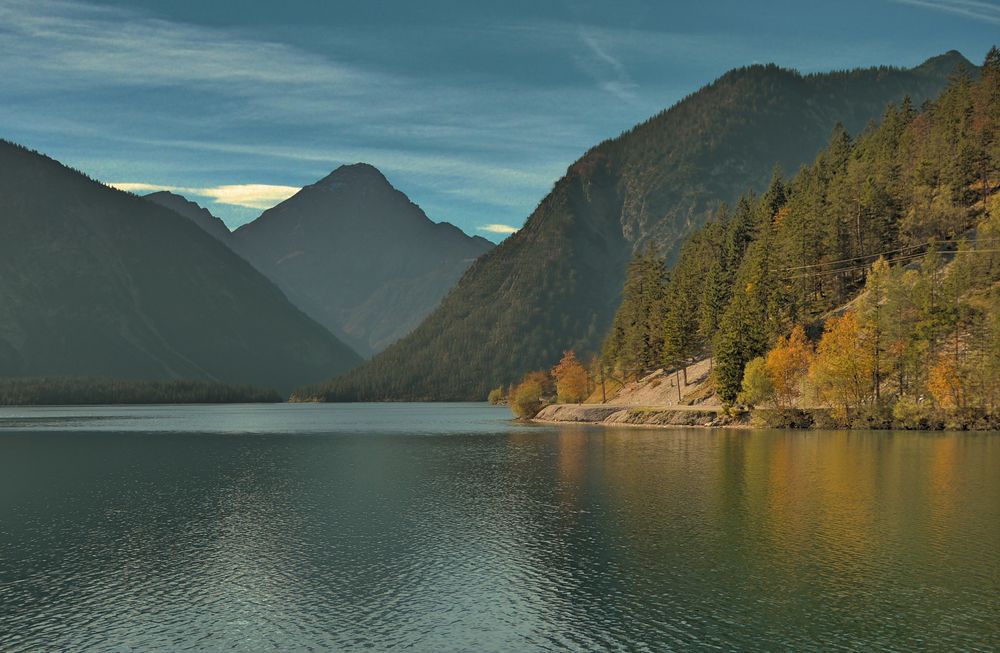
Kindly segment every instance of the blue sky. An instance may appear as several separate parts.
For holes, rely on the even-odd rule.
[[[519,226],[570,164],[591,146],[670,105],[734,66],[770,61],[807,72],[883,64],[910,66],[953,48],[979,64],[1000,33],[1000,3],[983,0],[878,0],[831,2],[677,2],[622,0],[611,2],[447,2],[434,0],[381,2],[150,0],[83,2],[72,0],[0,0],[0,136],[46,153],[101,180],[135,189],[176,188],[235,227],[343,163],[371,162],[436,221],[444,220],[497,241]]]

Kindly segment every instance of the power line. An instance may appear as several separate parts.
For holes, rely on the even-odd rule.
[[[796,275],[785,277],[786,280],[791,280],[824,276],[844,273],[861,270],[866,270],[870,267],[867,264],[861,265]],[[958,250],[947,252],[949,255],[966,254],[1000,253],[1000,249],[972,249],[970,250]],[[895,258],[891,262],[904,262],[925,257],[932,252],[923,252]]]
[[[868,263],[863,265],[851,266],[847,267],[802,274],[785,277],[789,280],[823,276],[832,275],[861,270],[867,270],[869,267]],[[894,258],[892,262],[902,262],[912,260],[926,256],[929,252],[923,252]]]
[[[806,269],[826,266],[855,261],[898,253],[921,248],[927,246],[925,242],[924,244],[914,245],[855,257],[804,265],[779,268],[772,269],[772,272],[788,272],[802,269]],[[948,245],[966,243],[972,245],[983,243],[993,243],[1000,242],[1000,237],[992,238],[968,239],[957,241],[941,241],[942,244]],[[950,253],[958,250],[947,250]],[[898,257],[892,260],[899,260]]]
[[[828,265],[832,265],[840,263],[851,262],[862,259],[881,256],[920,248],[926,245],[922,244],[897,249],[855,257],[806,265],[781,268],[773,270],[777,272],[788,271],[818,267]]]

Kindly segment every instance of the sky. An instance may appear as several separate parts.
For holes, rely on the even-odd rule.
[[[367,1],[259,0],[107,0],[0,0],[0,137],[43,152],[102,181],[141,193],[170,188],[204,205],[234,229],[344,163],[371,162],[435,221],[447,221],[497,242],[518,228],[565,170],[590,147],[663,110],[735,66],[771,62],[809,72],[885,64],[909,67],[954,48],[978,65],[1000,34],[1000,2],[981,0],[882,0],[729,2],[511,0],[506,2],[422,0]]]

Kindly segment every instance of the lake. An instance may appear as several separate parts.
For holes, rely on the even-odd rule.
[[[0,408],[0,651],[373,650],[463,651],[767,649],[772,650],[994,650],[1000,647],[1000,435],[989,434],[613,429],[599,427],[514,425],[506,409],[477,404],[360,404],[78,408]]]

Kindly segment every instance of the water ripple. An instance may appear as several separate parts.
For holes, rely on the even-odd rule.
[[[357,649],[439,651],[652,651],[701,649],[862,651],[927,649],[992,650],[1000,645],[1000,438],[983,436],[899,434],[810,434],[512,428],[434,435],[433,425],[419,422],[412,437],[401,423],[378,434],[336,430],[332,437],[184,433],[86,432],[22,432],[0,435],[0,651],[15,653],[44,650],[145,651],[316,651]],[[412,421],[414,415],[393,406],[395,416]]]

